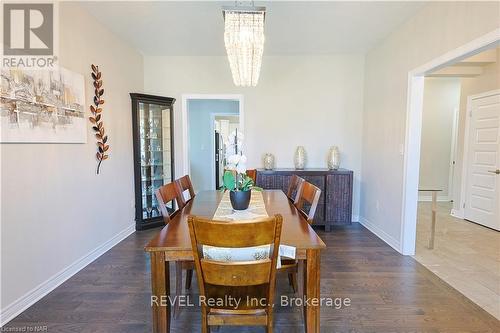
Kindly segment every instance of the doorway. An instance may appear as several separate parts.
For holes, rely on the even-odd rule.
[[[420,195],[417,205],[415,247],[414,258],[442,279],[485,310],[500,320],[500,313],[498,284],[500,273],[497,268],[500,257],[499,209],[500,205],[500,151],[500,56],[500,46],[493,44],[467,57],[461,57],[446,65],[424,71],[421,77],[413,79],[422,89],[419,99],[421,115],[418,125],[420,142],[418,147],[410,147],[408,154],[418,152],[420,163],[410,176],[416,177],[418,188],[426,195],[432,193],[432,204],[426,196]],[[406,233],[409,226],[406,219],[404,226]],[[458,122],[454,112],[458,107]],[[413,98],[417,97],[414,90]]]
[[[408,97],[407,122],[404,149],[403,197],[401,211],[402,228],[401,229],[401,252],[405,255],[414,255],[415,253],[418,200],[419,174],[421,142],[422,124],[423,98],[425,75],[453,64],[462,60],[473,56],[486,50],[500,46],[500,38],[498,34],[498,30],[494,30],[431,61],[421,66],[416,68],[408,73]],[[459,207],[454,208],[453,213],[457,216],[463,216],[463,208]],[[454,186],[456,192],[457,185]]]
[[[230,140],[231,136],[236,136],[239,130],[241,132],[239,114],[214,114],[212,122],[213,123],[214,145],[213,143],[214,149],[213,153],[215,168],[214,178],[215,184],[215,189],[219,190],[222,185],[222,179],[226,164],[226,147]]]
[[[419,202],[430,202],[432,197],[431,192],[421,190],[430,189],[438,191],[437,200],[441,202],[454,202],[453,188],[455,168],[457,163],[456,149],[458,137],[456,121],[459,112],[461,89],[461,77],[426,76],[425,78],[422,123],[422,132],[419,176]]]
[[[217,118],[220,126],[220,121],[225,119],[232,123],[237,123],[238,128],[243,129],[243,97],[240,95],[182,95],[183,113],[183,147],[183,166],[184,174],[189,174],[196,192],[206,190],[213,190],[217,188],[215,173],[217,168],[216,157],[221,158],[216,155],[216,143],[219,149],[224,148],[220,146],[224,137],[219,134],[217,142],[215,137],[216,123]]]

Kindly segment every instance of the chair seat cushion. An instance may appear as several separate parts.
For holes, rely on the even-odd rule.
[[[216,261],[251,261],[260,260],[264,259],[269,258],[270,250],[270,245],[266,245],[253,247],[237,248],[233,248],[215,247],[211,246],[203,245],[203,254],[204,258]]]

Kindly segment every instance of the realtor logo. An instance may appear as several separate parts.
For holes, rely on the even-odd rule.
[[[14,4],[3,4],[3,37],[4,45],[3,52],[5,56],[52,56],[54,53],[54,9],[52,3]]]

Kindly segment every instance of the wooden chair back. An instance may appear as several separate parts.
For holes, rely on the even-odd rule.
[[[305,181],[304,179],[296,175],[292,175],[289,185],[288,190],[286,194],[288,198],[294,202],[294,204],[296,204],[298,199],[299,199],[300,189],[302,185]]]
[[[276,272],[282,223],[282,215],[277,215],[270,218],[248,221],[214,221],[192,216],[188,220],[192,247],[200,293],[206,299],[215,299],[226,296],[230,296],[242,300],[238,307],[229,304],[209,306],[202,302],[202,327],[207,327],[211,325],[261,325],[272,327],[272,319],[275,289]],[[217,261],[203,256],[203,245],[208,246],[227,248],[239,248],[269,245],[269,257],[262,258],[250,261]],[[247,302],[247,299],[257,299],[263,302]]]
[[[180,206],[179,197],[179,193],[177,187],[175,183],[169,183],[162,186],[155,191],[155,195],[165,224],[168,224],[170,220],[170,215],[174,213]],[[172,210],[169,212],[167,205],[170,202],[172,202]]]
[[[175,181],[177,188],[179,194],[180,208],[183,208],[191,199],[195,197],[195,193],[190,179],[189,175],[185,175]],[[185,190],[189,192],[189,199],[185,198],[184,194]]]
[[[256,169],[250,169],[246,171],[246,175],[252,179],[253,180],[253,184],[256,185],[256,181],[257,171]]]
[[[304,215],[307,220],[309,224],[312,224],[319,200],[321,193],[320,189],[314,185],[306,181],[304,181],[300,188],[297,201],[295,205],[300,212]],[[310,211],[306,212],[305,209],[308,205]]]

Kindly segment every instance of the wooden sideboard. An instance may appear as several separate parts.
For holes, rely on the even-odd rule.
[[[321,169],[306,169],[302,170],[290,169],[275,169],[271,170],[257,169],[257,186],[267,189],[282,189],[286,194],[291,177],[294,173],[320,188],[322,192],[314,220],[314,225],[324,225],[326,231],[330,231],[332,225],[344,225],[352,223],[352,206],[353,184],[353,171],[344,169],[335,170]]]

